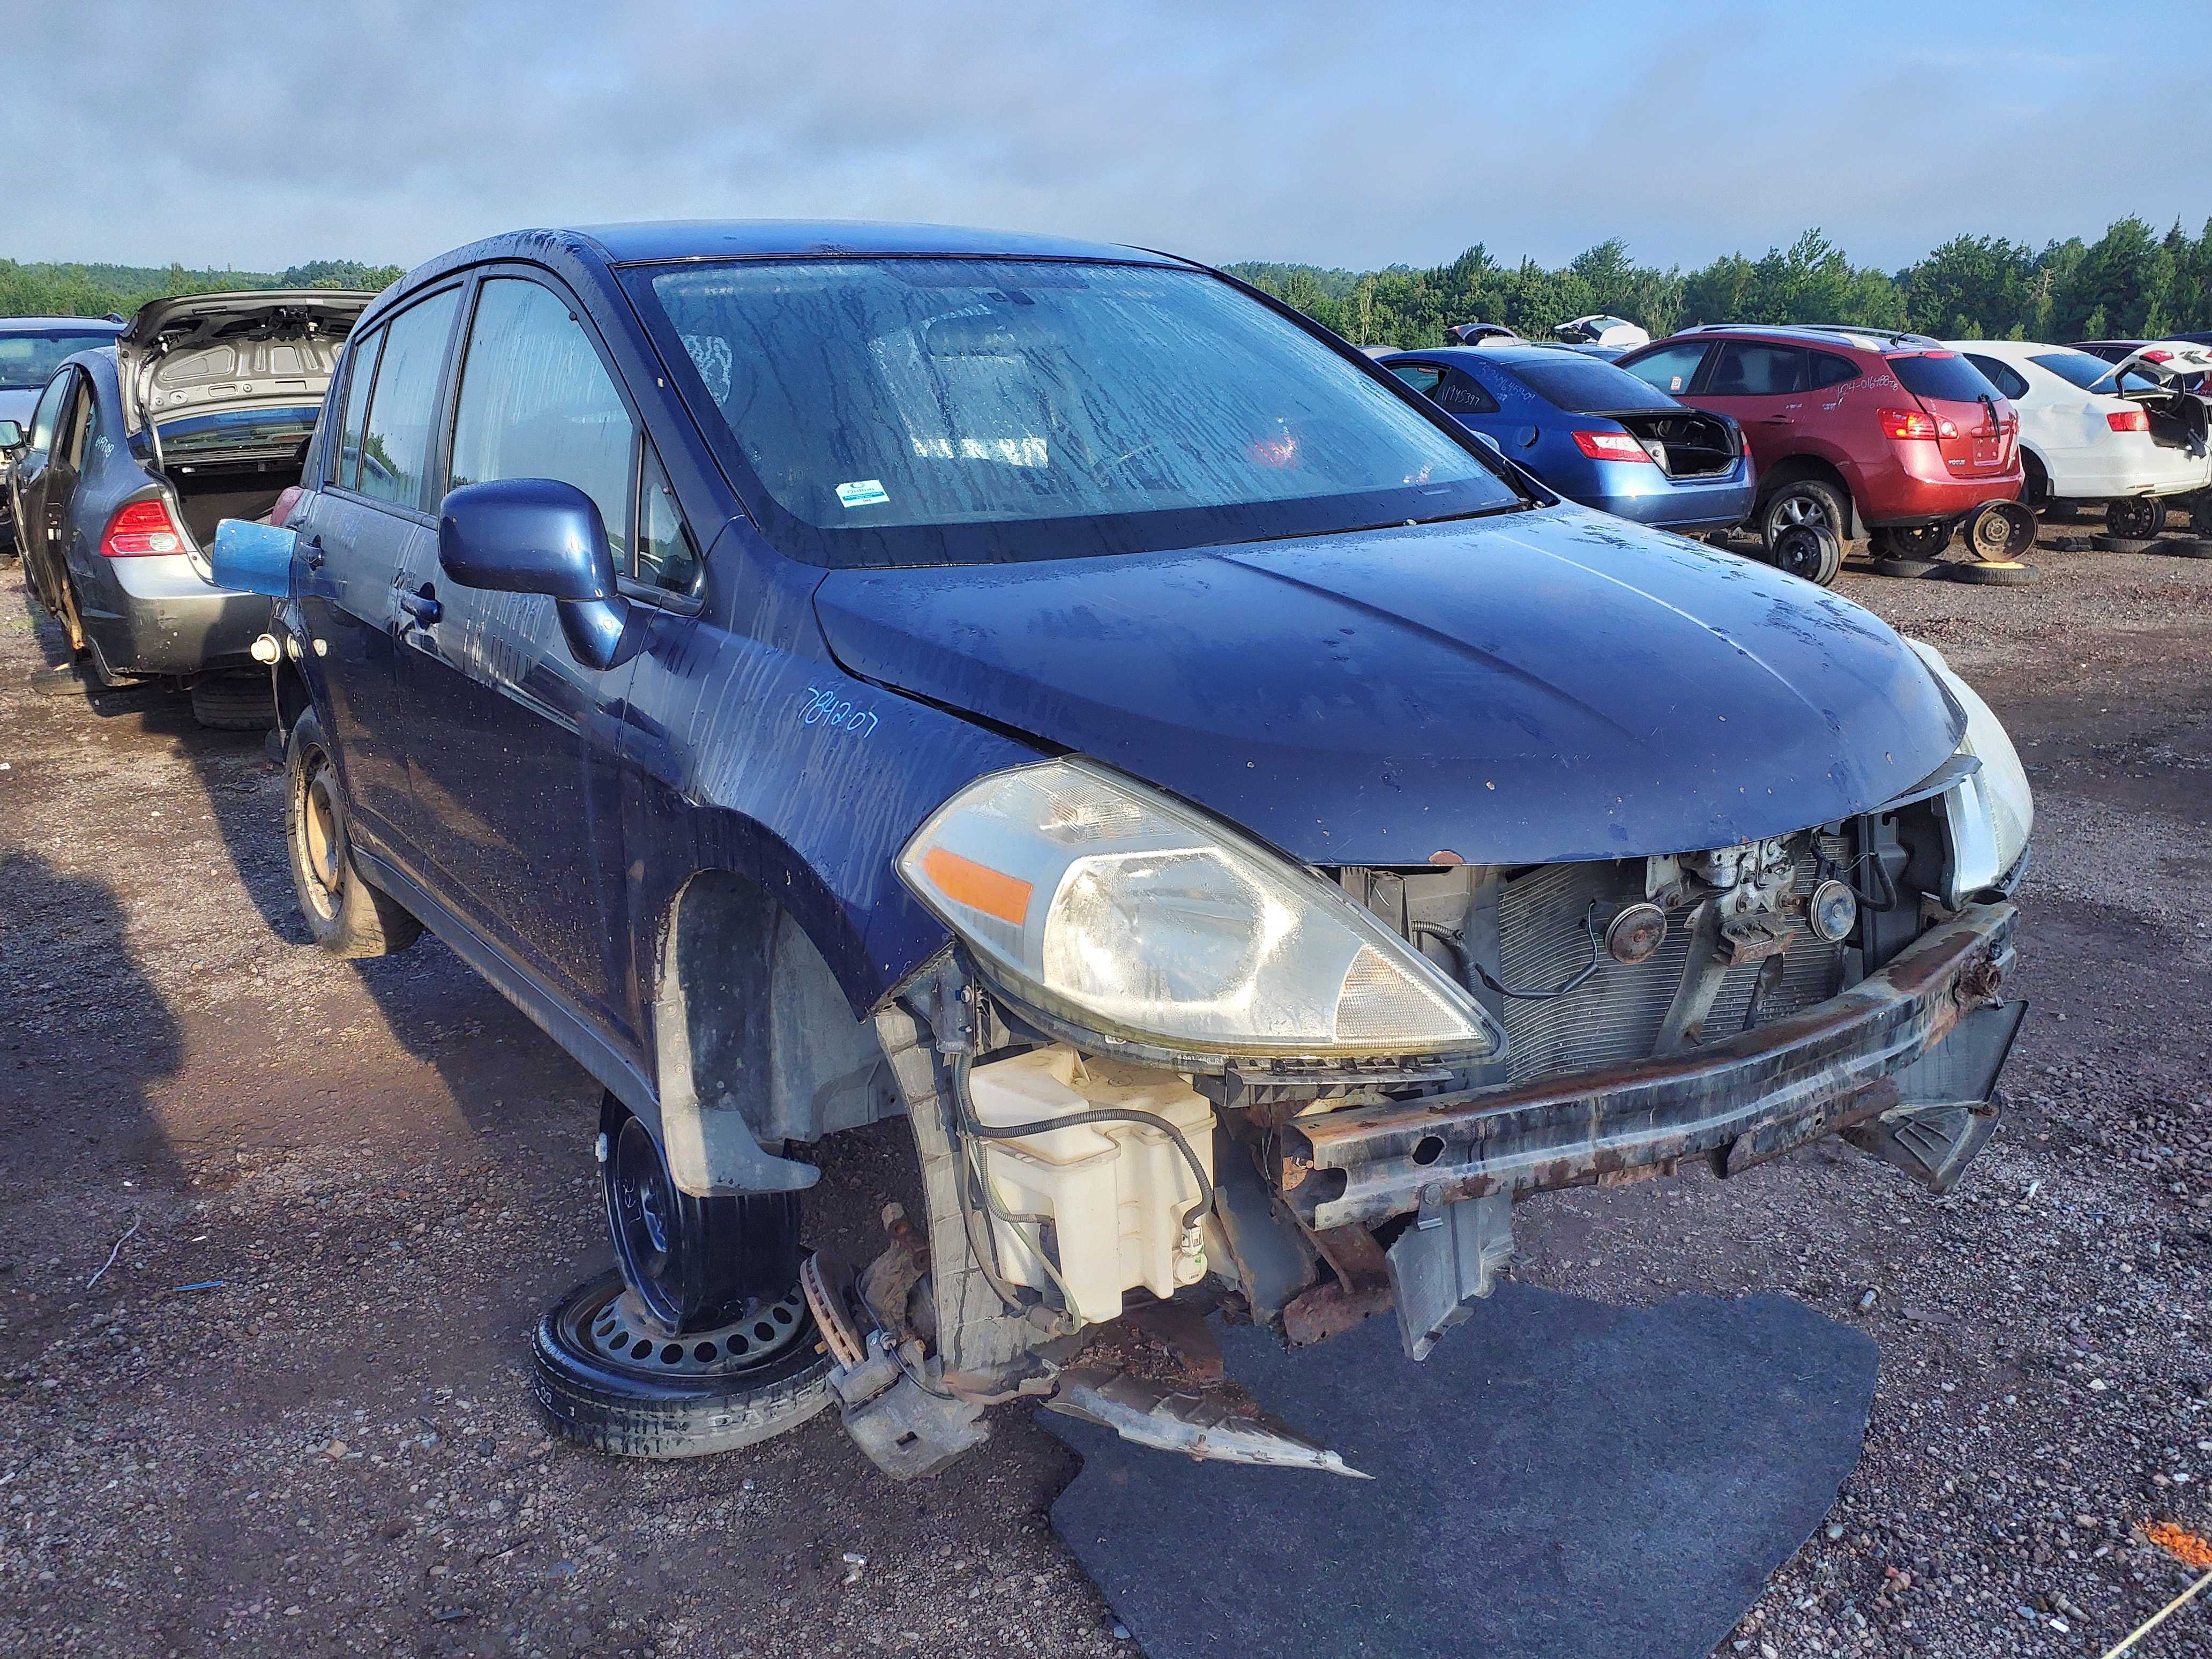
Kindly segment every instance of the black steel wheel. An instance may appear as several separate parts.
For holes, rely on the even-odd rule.
[[[2191,534],[2201,539],[2212,541],[2212,491],[2198,492],[2190,499],[2190,527]]]
[[[581,1285],[542,1316],[533,1334],[530,1388],[556,1431],[575,1442],[617,1455],[660,1459],[710,1455],[750,1445],[799,1426],[831,1403],[830,1356],[797,1284],[778,1302],[756,1304],[737,1321],[675,1337],[662,1328],[614,1271]]]
[[[1768,561],[1784,572],[1824,586],[1832,583],[1841,566],[1842,549],[1837,538],[1826,529],[1812,524],[1785,525],[1768,544]]]
[[[2159,499],[2146,497],[2131,497],[2112,500],[2106,505],[2106,531],[2114,537],[2144,541],[2159,536],[2166,524],[2166,504]]]
[[[1950,520],[1930,525],[1885,526],[1874,532],[1874,550],[1877,556],[1890,559],[1933,560],[1948,546],[1955,527]]]
[[[797,1285],[799,1261],[799,1198],[795,1192],[702,1198],[677,1187],[652,1133],[610,1093],[603,1098],[600,1146],[602,1188],[610,1235],[621,1276],[649,1316],[670,1334],[686,1334],[725,1324],[756,1304],[781,1300]]]

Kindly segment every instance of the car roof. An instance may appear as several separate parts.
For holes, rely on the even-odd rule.
[[[119,333],[127,325],[111,317],[91,318],[74,316],[0,316],[0,332],[21,331],[46,332],[63,329]]]
[[[699,220],[629,222],[575,227],[575,234],[596,243],[611,260],[619,263],[721,258],[954,255],[1097,259],[1178,264],[1187,263],[1149,250],[1052,236],[936,224],[821,220]]]
[[[1785,340],[1791,343],[1833,349],[1840,344],[1849,348],[1875,351],[1942,349],[1942,343],[1930,337],[1904,331],[1844,325],[1795,324],[1779,325],[1717,324],[1698,325],[1680,331],[1669,340],[1678,340],[1686,337],[1733,336]]]

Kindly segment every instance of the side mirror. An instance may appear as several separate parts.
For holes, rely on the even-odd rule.
[[[11,419],[0,420],[0,451],[13,451],[23,447],[27,441],[27,435],[20,422]]]
[[[440,566],[450,579],[465,586],[492,591],[540,593],[553,599],[565,639],[576,659],[596,670],[606,671],[630,659],[641,647],[647,615],[620,595],[605,526],[596,504],[580,488],[557,480],[534,477],[466,485],[449,492],[441,504],[439,532]]]
[[[280,526],[233,519],[220,520],[210,558],[213,583],[217,587],[283,599],[289,592],[291,567],[297,540],[296,532]]]

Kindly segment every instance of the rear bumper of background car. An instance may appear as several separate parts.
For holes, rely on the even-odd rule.
[[[2064,500],[2100,501],[2134,497],[2160,497],[2190,493],[2212,485],[2212,457],[2189,454],[2185,451],[2148,446],[2152,453],[2115,459],[2114,463],[2087,468],[2075,467],[2052,477],[2052,494]]]
[[[1726,528],[1740,524],[1749,516],[1756,493],[1756,484],[1744,476],[1747,469],[1739,465],[1731,475],[1710,483],[1667,478],[1654,466],[1617,465],[1601,463],[1592,468],[1598,475],[1594,493],[1582,498],[1587,506],[1652,527],[1689,533]]]
[[[2015,908],[1999,902],[1972,905],[1922,936],[1878,972],[1819,1005],[1721,1044],[1601,1071],[1297,1118],[1280,1127],[1283,1198],[1314,1228],[1369,1222],[1489,1194],[1629,1181],[1670,1171],[1685,1158],[1712,1155],[1729,1174],[1816,1138],[1868,1122],[1902,1105],[1897,1075],[1934,1054],[1965,1018],[1990,1005],[2011,961]],[[2010,1046],[2007,1024],[1990,1075]]]
[[[98,580],[77,584],[81,620],[102,665],[117,675],[158,676],[183,675],[249,665],[251,643],[270,624],[270,602],[266,598],[213,587],[199,575],[189,557],[179,556],[101,560]]]

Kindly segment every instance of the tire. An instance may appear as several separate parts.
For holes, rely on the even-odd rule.
[[[2099,550],[2124,553],[2147,553],[2158,550],[2161,544],[2158,538],[2133,538],[2106,533],[2096,533],[2089,538],[2093,546]]]
[[[1809,523],[1784,524],[1765,551],[1766,561],[1780,570],[1820,586],[1832,586],[1840,568],[1842,556],[1841,544],[1828,531]]]
[[[2196,536],[2177,536],[2162,538],[2155,546],[2155,551],[2163,555],[2191,558],[2212,558],[2212,538]]]
[[[285,832],[289,861],[301,914],[316,944],[333,956],[350,959],[376,957],[404,951],[421,935],[422,924],[398,902],[370,885],[361,875],[351,854],[343,790],[317,716],[310,710],[295,721],[287,745]]]
[[[1848,506],[1844,494],[1835,487],[1817,478],[1805,478],[1781,485],[1759,507],[1759,530],[1771,558],[1776,548],[1776,538],[1782,530],[1794,524],[1825,529],[1841,544],[1845,544],[1844,527],[1848,520]]]
[[[609,1332],[629,1335],[636,1310],[618,1273],[611,1271],[580,1286],[540,1318],[533,1334],[529,1388],[555,1431],[574,1442],[616,1455],[659,1460],[706,1455],[746,1447],[797,1428],[831,1404],[830,1357],[800,1297],[792,1339],[763,1362],[748,1367],[718,1355],[725,1369],[708,1371],[693,1355],[704,1343],[679,1343],[639,1325],[635,1340],[648,1350],[643,1356],[611,1358]],[[673,1362],[660,1358],[672,1347],[684,1352]]]
[[[1871,562],[1874,574],[1887,577],[1902,579],[1923,579],[1936,575],[1943,567],[1938,562],[1914,559],[1877,558]]]
[[[276,726],[276,710],[266,674],[208,677],[194,681],[190,692],[191,710],[195,720],[204,728],[236,731],[265,731]]]
[[[1897,561],[1929,561],[1936,559],[1950,544],[1955,527],[1952,521],[1946,520],[1938,524],[1911,526],[1885,526],[1872,532],[1871,548],[1878,558]]]
[[[2190,508],[2190,529],[2192,535],[2201,539],[2212,540],[2212,491],[2200,492],[2191,498]]]
[[[2020,562],[1947,563],[1942,568],[1947,580],[1967,584],[2018,587],[2030,585],[2038,579],[2038,574],[2033,567]]]
[[[781,1299],[798,1282],[800,1259],[799,1194],[793,1192],[701,1197],[683,1192],[672,1181],[654,1136],[610,1091],[602,1097],[599,1169],[605,1217],[620,1275],[647,1314],[665,1330],[686,1334],[727,1324],[753,1306]]]
[[[2106,516],[2107,533],[2117,538],[2147,540],[2156,538],[2166,526],[2166,504],[2160,499],[2146,497],[2124,497],[2108,501]]]

